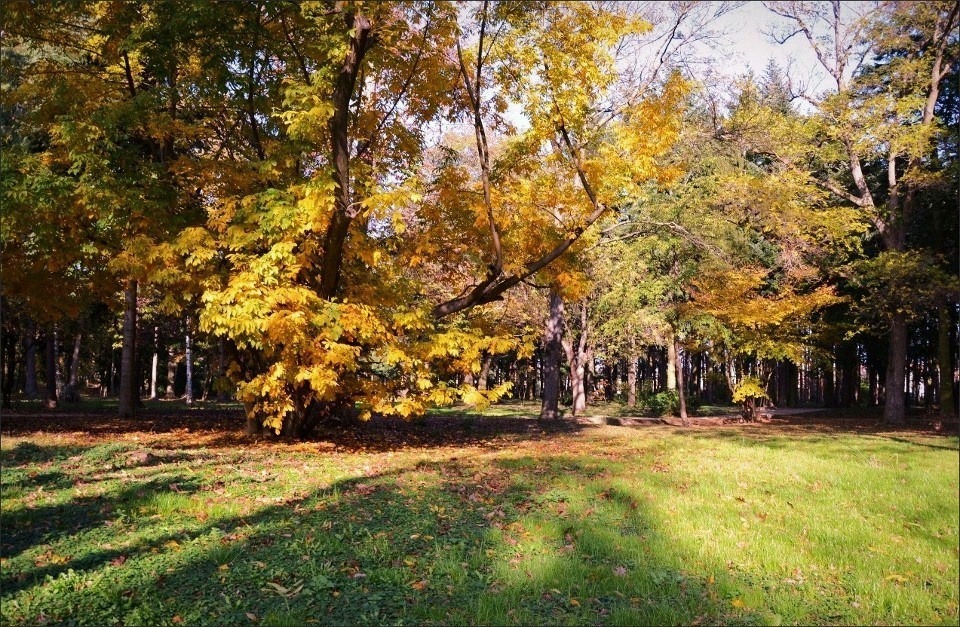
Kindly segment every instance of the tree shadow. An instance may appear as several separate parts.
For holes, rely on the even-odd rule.
[[[540,421],[533,417],[491,416],[452,413],[444,415],[432,415],[410,420],[378,418],[349,425],[330,425],[319,429],[304,441],[323,444],[339,451],[362,451],[383,452],[449,446],[475,446],[498,448],[521,440],[538,440],[579,431],[590,426],[572,420]],[[213,448],[228,448],[266,442],[285,442],[270,435],[248,436],[244,434],[245,418],[241,410],[198,410],[175,412],[144,412],[132,419],[123,419],[111,414],[97,413],[45,414],[41,412],[18,412],[4,417],[1,433],[5,436],[24,437],[40,434],[83,433],[94,439],[109,440],[135,433],[176,437],[178,448],[197,446]]]
[[[129,512],[129,520],[115,526],[114,543],[44,564],[23,560],[3,574],[3,595],[9,618],[101,624],[112,622],[133,623],[238,624],[255,620],[262,624],[357,624],[393,622],[494,624],[718,622],[735,587],[728,572],[719,564],[693,573],[682,567],[683,551],[665,552],[672,539],[638,497],[605,480],[605,464],[562,455],[513,455],[490,463],[466,458],[443,462],[421,462],[372,475],[351,477],[242,515],[212,516],[198,525],[136,514],[136,505],[149,493],[168,491],[174,478],[151,478],[96,498],[75,498],[65,504],[9,513],[4,517],[5,555],[45,548],[56,554],[109,536],[95,534],[117,511]],[[569,501],[569,478],[589,483],[582,501]],[[200,480],[180,476],[175,480],[192,494],[200,489]],[[755,621],[745,609],[737,620]],[[33,528],[47,520],[50,528]]]

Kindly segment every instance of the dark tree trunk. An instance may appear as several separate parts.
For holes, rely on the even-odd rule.
[[[559,409],[561,345],[563,326],[564,307],[562,299],[556,292],[551,292],[550,308],[543,340],[543,379],[542,386],[543,394],[540,418],[546,420],[553,420],[560,418]]]
[[[477,389],[482,390],[488,390],[488,378],[491,365],[494,357],[490,354],[485,352],[482,357],[480,370],[477,382]]]
[[[688,426],[689,422],[687,414],[684,380],[683,361],[681,357],[680,346],[676,333],[673,333],[673,345],[674,363],[676,375],[676,380],[679,399],[679,409],[681,422],[684,426]]]
[[[194,400],[193,395],[192,349],[191,324],[191,317],[187,316],[185,322],[185,358],[186,375],[185,394],[184,398],[187,405],[192,405]]]
[[[78,387],[79,385],[79,367],[81,351],[82,334],[79,331],[75,336],[71,355],[68,382],[64,390],[64,401],[74,403],[81,401]]]
[[[956,417],[954,410],[954,372],[952,354],[952,348],[950,339],[952,323],[950,314],[946,304],[942,302],[938,308],[938,352],[939,374],[939,416],[942,421],[953,421]]]
[[[24,391],[25,396],[30,399],[35,399],[39,397],[39,392],[36,375],[36,354],[37,348],[36,325],[32,320],[27,323],[26,334],[24,340],[24,364],[25,368]]]
[[[638,356],[632,353],[628,358],[627,377],[627,405],[632,408],[636,406],[637,398],[638,357]]]
[[[251,403],[244,403],[244,405],[246,416],[246,426],[245,431],[246,435],[258,435],[262,433],[263,427],[261,418],[255,414],[254,414]]]
[[[895,314],[890,326],[888,350],[888,362],[885,388],[884,419],[886,423],[897,425],[904,424],[906,420],[906,411],[904,394],[905,368],[907,357],[907,326],[903,314]]]
[[[827,407],[834,407],[836,403],[835,394],[834,364],[831,362],[823,369],[823,404]]]
[[[168,356],[167,373],[167,382],[165,392],[165,398],[170,399],[176,398],[175,389],[176,372],[177,368],[178,360],[173,347],[171,346]]]
[[[57,365],[56,336],[52,324],[48,329],[46,335],[46,348],[45,352],[46,364],[46,391],[45,406],[49,408],[55,408],[57,405]]]
[[[219,379],[216,384],[218,390],[217,401],[223,403],[229,401],[229,396],[225,388],[226,370],[225,340],[224,336],[220,336],[219,341],[219,362],[218,371]]]
[[[138,378],[136,370],[136,337],[137,315],[137,281],[128,279],[127,285],[124,291],[125,303],[122,336],[122,344],[119,399],[119,415],[123,417],[131,417],[135,416],[138,397]]]
[[[16,382],[17,362],[17,347],[18,339],[16,335],[11,333],[3,337],[0,346],[0,375],[3,375],[2,388],[2,407],[9,410],[12,406],[12,393]]]

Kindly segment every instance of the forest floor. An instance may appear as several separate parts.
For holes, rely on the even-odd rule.
[[[4,624],[310,624],[314,623],[613,624],[877,624],[958,624],[960,461],[957,436],[935,433],[921,416],[899,430],[884,429],[873,410],[856,410],[777,417],[764,424],[618,426],[569,421],[546,425],[531,419],[533,404],[493,406],[482,415],[444,411],[411,423],[383,421],[297,443],[243,436],[243,418],[236,408],[209,405],[188,410],[176,403],[147,408],[135,421],[119,421],[104,402],[71,412],[12,411],[1,416],[0,621]],[[622,416],[622,409],[607,407],[597,415]]]

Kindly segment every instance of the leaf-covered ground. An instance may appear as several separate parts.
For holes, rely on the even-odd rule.
[[[151,411],[133,423],[114,420],[109,413],[6,414],[2,426],[2,623],[159,624],[448,623],[494,624],[805,623],[958,623],[958,439],[925,431],[878,431],[872,419],[823,421],[802,416],[761,425],[680,428],[665,426],[620,427],[573,424],[545,427],[513,410],[491,409],[500,416],[436,415],[419,424],[368,424],[350,434],[330,434],[302,444],[248,440],[241,435],[242,419],[236,410]]]

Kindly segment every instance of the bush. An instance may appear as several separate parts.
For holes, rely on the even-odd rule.
[[[653,414],[657,416],[672,415],[679,413],[679,393],[675,390],[669,390],[654,394],[647,399],[647,406]]]

